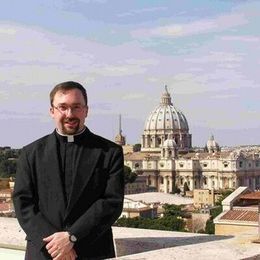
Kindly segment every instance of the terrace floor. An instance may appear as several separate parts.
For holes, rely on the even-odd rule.
[[[260,245],[252,242],[252,240],[256,239],[257,235],[253,236],[249,234],[245,234],[238,237],[209,235],[190,233],[152,230],[114,227],[113,230],[117,253],[117,259],[124,260],[130,259],[134,260],[157,259],[169,260],[180,259],[182,260],[195,259],[201,260],[216,259],[226,260],[247,259],[253,260],[260,259]],[[0,217],[0,259],[15,260],[22,260],[24,256],[25,241],[24,239],[25,235],[15,218],[6,218]]]

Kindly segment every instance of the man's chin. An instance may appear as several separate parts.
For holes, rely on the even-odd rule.
[[[76,128],[63,128],[63,134],[68,135],[73,135],[77,133],[79,129],[78,127]]]

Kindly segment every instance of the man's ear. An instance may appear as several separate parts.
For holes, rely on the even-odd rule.
[[[54,108],[52,107],[50,107],[49,112],[50,115],[53,119],[54,115]]]
[[[88,114],[89,108],[90,107],[86,106],[85,114],[85,118],[87,118]]]

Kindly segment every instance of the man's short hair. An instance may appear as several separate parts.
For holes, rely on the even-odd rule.
[[[53,102],[55,94],[59,91],[65,91],[73,89],[79,89],[81,92],[83,96],[85,101],[85,105],[89,104],[88,103],[87,93],[86,90],[80,83],[72,81],[66,81],[68,82],[63,82],[58,84],[54,87],[50,93],[50,102],[51,106],[53,106]]]

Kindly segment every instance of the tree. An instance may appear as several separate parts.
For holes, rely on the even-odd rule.
[[[216,203],[217,206],[222,206],[222,201],[234,191],[235,190],[229,189],[225,190],[224,189],[221,193],[221,195]]]
[[[212,217],[211,219],[207,220],[205,229],[205,233],[210,234],[215,234],[215,226],[213,222],[213,221]]]
[[[161,218],[153,219],[152,219],[136,217],[134,218],[121,218],[116,221],[115,226],[126,227],[138,228],[147,229],[161,230],[178,231],[184,231],[185,223],[183,219],[179,216],[178,217],[174,216],[169,216]]]
[[[125,165],[124,166],[124,176],[125,184],[134,182],[136,180],[137,176],[137,174],[131,170],[131,168]]]
[[[211,216],[209,220],[207,220],[205,229],[205,233],[210,234],[215,234],[215,225],[213,221],[215,217],[217,217],[222,211],[222,206],[218,206],[214,208],[211,211]]]
[[[141,144],[139,143],[135,144],[134,143],[133,150],[135,152],[137,152],[141,150]]]
[[[6,178],[9,177],[15,176],[16,170],[16,160],[4,160],[0,162],[0,177]]]
[[[178,205],[174,205],[167,204],[163,205],[164,212],[164,216],[168,217],[169,216],[182,216],[182,206]]]

